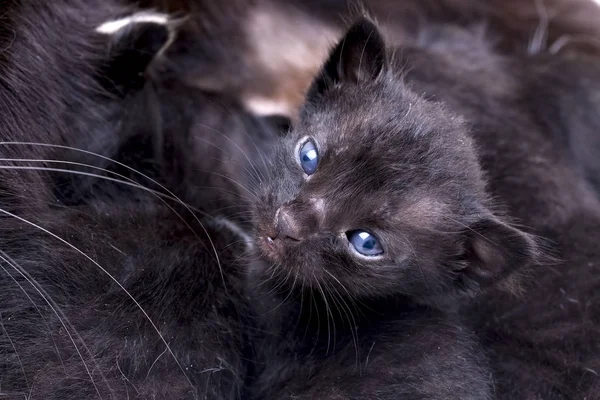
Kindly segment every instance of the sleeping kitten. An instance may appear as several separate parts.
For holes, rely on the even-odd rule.
[[[500,284],[510,288],[516,274],[538,260],[538,248],[534,238],[511,225],[509,218],[498,212],[485,188],[485,181],[467,124],[457,113],[439,103],[426,100],[410,88],[391,67],[383,37],[370,21],[359,20],[339,42],[312,86],[298,124],[286,135],[270,159],[268,179],[260,188],[254,211],[254,236],[260,260],[254,266],[255,302],[267,336],[256,340],[257,364],[252,396],[259,399],[366,399],[488,399],[493,396],[488,370],[477,340],[456,313],[462,298]]]
[[[258,398],[487,398],[492,396],[474,344],[468,326],[474,321],[479,336],[489,347],[495,399],[592,399],[599,393],[600,331],[600,252],[600,204],[585,175],[590,164],[578,158],[578,146],[565,146],[565,138],[583,137],[597,145],[592,133],[600,123],[597,109],[600,78],[597,58],[578,57],[501,55],[478,29],[430,25],[417,39],[390,53],[375,25],[365,20],[357,23],[335,49],[311,90],[297,127],[285,138],[272,161],[271,178],[255,211],[255,235],[264,261],[256,266],[256,281],[267,281],[265,309],[277,310],[264,317],[274,336],[257,349],[262,358],[255,390]],[[479,164],[489,180],[490,195],[500,199],[531,233],[549,238],[558,257],[551,265],[527,270],[528,263],[538,260],[531,237],[507,224],[489,204]],[[494,288],[472,306],[463,305],[463,320],[441,310],[458,308],[454,295],[493,283],[523,269],[533,282],[521,299]],[[461,350],[459,337],[442,337],[449,332],[427,318],[429,312],[436,313],[437,324],[462,327],[461,339],[470,346]],[[587,113],[566,100],[578,98]],[[435,364],[426,354],[437,348]],[[449,381],[438,369],[455,373]]]
[[[244,275],[239,261],[246,253],[246,234],[230,222],[215,217],[219,209],[233,213],[246,184],[240,180],[246,169],[260,168],[261,163],[251,166],[243,154],[272,133],[270,125],[244,113],[236,99],[219,93],[207,94],[175,80],[163,81],[157,74],[174,26],[161,15],[142,13],[105,1],[60,0],[51,2],[23,1],[3,4],[0,31],[0,158],[0,398],[57,399],[238,399],[243,396],[249,333],[255,321],[244,299]]]

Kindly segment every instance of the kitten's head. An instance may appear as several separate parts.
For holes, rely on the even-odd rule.
[[[389,65],[385,44],[376,27],[364,18],[354,25],[336,47],[309,92],[306,105],[298,124],[281,142],[273,157],[270,173],[255,209],[254,220],[257,245],[273,278],[313,286],[334,285],[340,293],[366,297],[404,294],[425,301],[435,301],[441,295],[469,292],[502,280],[517,268],[529,263],[534,254],[534,243],[526,234],[510,226],[490,210],[484,182],[473,145],[463,121],[440,104],[424,100],[405,86]]]

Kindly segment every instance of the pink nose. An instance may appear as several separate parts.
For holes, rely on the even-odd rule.
[[[298,241],[303,240],[303,234],[297,216],[293,215],[289,208],[283,206],[276,212],[275,225],[275,236],[270,239],[288,239]]]

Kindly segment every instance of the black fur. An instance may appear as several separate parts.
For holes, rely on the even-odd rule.
[[[324,140],[326,152],[337,146],[343,133],[362,133],[368,143],[383,131],[388,140],[353,158],[364,145],[360,135],[342,138],[352,145],[338,155],[339,165],[328,160],[330,173],[351,165],[326,183],[315,175],[307,189],[324,189],[338,211],[345,206],[348,214],[315,223],[335,225],[358,217],[361,204],[378,205],[383,196],[357,196],[366,181],[373,194],[392,189],[400,201],[386,205],[392,215],[400,215],[402,224],[388,219],[378,221],[409,240],[386,238],[397,254],[394,272],[377,278],[370,263],[355,258],[332,239],[336,279],[318,273],[319,245],[301,254],[296,243],[285,257],[287,271],[272,265],[273,278],[264,283],[263,266],[257,262],[250,286],[257,309],[248,308],[244,294],[248,283],[237,263],[245,258],[245,245],[222,223],[206,214],[245,218],[236,208],[249,181],[236,182],[246,169],[260,168],[269,137],[270,126],[247,115],[230,95],[252,78],[243,62],[234,65],[243,72],[221,86],[196,82],[184,73],[197,60],[185,50],[196,31],[185,32],[156,60],[170,32],[161,26],[143,25],[111,38],[91,32],[99,23],[134,11],[114,3],[65,0],[44,4],[34,1],[5,1],[0,8],[4,24],[0,28],[0,130],[5,141],[31,141],[79,147],[124,162],[160,182],[194,209],[207,231],[198,224],[191,212],[157,185],[126,168],[91,155],[49,147],[1,144],[3,167],[0,171],[0,207],[2,211],[0,291],[0,393],[3,397],[56,399],[103,398],[361,398],[490,398],[490,371],[498,398],[592,398],[598,391],[598,280],[596,242],[598,203],[583,177],[594,180],[595,159],[572,133],[581,134],[593,146],[594,115],[579,116],[570,99],[585,99],[586,107],[595,105],[596,61],[553,57],[512,58],[496,55],[486,39],[465,29],[429,30],[397,54],[402,68],[388,66],[389,56],[371,23],[358,24],[349,48],[328,64],[327,72],[313,90],[302,123],[286,140],[272,174],[283,176],[271,199],[278,203],[298,191],[298,168],[290,146],[301,130]],[[488,198],[479,166],[483,165],[492,191],[532,232],[550,237],[569,267],[546,268],[532,274],[540,286],[530,290],[524,302],[494,291],[462,315],[455,314],[463,295],[500,285],[513,289],[513,271],[537,255],[531,237],[514,227]],[[181,370],[146,317],[118,284],[74,248],[7,212],[36,223],[76,246],[112,274],[146,310],[179,360]],[[129,179],[166,195],[169,206],[141,188],[58,171],[7,169],[17,166],[43,166]],[[216,55],[207,72],[220,64],[220,57],[239,61],[236,44],[213,51],[224,40],[218,31],[204,56]],[[466,320],[472,320],[490,351],[491,370]],[[396,131],[422,132],[430,142],[400,140]],[[258,204],[259,225],[269,221],[274,209]],[[426,192],[450,207],[440,214],[437,203],[418,202]],[[69,163],[19,162],[13,158],[62,160]],[[222,260],[220,271],[207,235],[211,237]],[[306,212],[311,206],[299,200],[291,210]],[[189,88],[190,84],[221,93],[210,94]],[[358,172],[352,160],[373,167]],[[427,256],[405,259],[413,251]],[[431,97],[444,101],[446,106],[430,102]],[[263,178],[258,170],[250,180]]]
[[[600,54],[600,7],[593,0],[489,0],[485,1],[469,0],[295,0],[277,1],[231,0],[223,3],[210,0],[137,0],[133,2],[186,16],[182,21],[178,36],[180,40],[168,50],[172,71],[189,83],[206,89],[227,91],[249,97],[257,95],[267,96],[299,106],[323,55],[316,47],[332,45],[341,37],[355,18],[366,12],[378,20],[386,40],[396,45],[407,44],[433,24],[447,23],[465,28],[475,22],[484,24],[496,34],[493,39],[498,52],[509,54],[545,53],[549,51],[565,54]],[[277,46],[270,54],[271,59],[265,62],[257,51],[249,26],[255,12],[275,15],[274,31],[265,30],[265,36],[257,39]],[[307,62],[306,57],[294,58],[293,52],[302,47],[312,48],[315,53],[315,63]],[[291,26],[295,20],[310,20],[308,27],[297,36],[291,36],[296,30]],[[333,31],[334,39],[325,31],[316,42],[314,32],[321,32],[326,28]],[[202,54],[200,58],[190,58],[189,53]],[[280,40],[273,40],[272,36],[277,36]]]
[[[422,360],[402,357],[405,342],[420,354],[438,346],[451,352],[438,354],[440,364],[456,351],[452,338],[423,336],[416,345],[403,335],[403,324],[417,325],[428,312],[403,313],[411,303],[452,306],[448,288],[468,288],[488,282],[488,278],[509,278],[514,270],[525,272],[530,283],[521,297],[496,288],[462,308],[462,327],[473,325],[488,352],[495,399],[567,399],[596,398],[599,391],[600,333],[599,202],[589,180],[596,161],[582,151],[582,145],[598,143],[592,133],[597,128],[598,59],[582,57],[504,55],[495,51],[483,30],[431,25],[417,39],[396,50],[391,64],[383,62],[387,53],[373,24],[363,20],[349,30],[311,90],[299,123],[277,150],[270,184],[255,212],[256,235],[267,261],[257,272],[285,293],[299,283],[304,290],[272,301],[281,311],[280,319],[293,321],[279,351],[271,350],[273,339],[261,349],[265,358],[259,390],[267,398],[312,398],[318,393],[321,398],[395,398],[400,393],[411,398],[428,398],[419,388],[403,385]],[[467,356],[460,365],[453,365],[455,387],[439,380],[435,398],[467,397],[462,391],[486,399],[486,375],[472,374],[477,361]],[[527,261],[534,257],[532,237],[498,221],[486,195],[479,163],[483,168],[490,193],[532,234],[550,239],[555,258],[542,258],[547,264],[529,269]],[[363,227],[378,235],[389,256],[371,262],[353,258],[340,232]],[[322,157],[317,172],[306,180],[297,162],[297,144],[305,135],[314,139]],[[269,244],[275,210],[281,206],[293,218],[300,241],[277,239]],[[368,342],[388,344],[373,354],[378,361],[363,370],[346,361],[355,354],[368,353]],[[305,301],[315,290],[328,300]],[[404,294],[396,304],[386,297],[395,292]],[[352,309],[368,316],[351,320]],[[583,111],[566,99],[581,99]],[[323,198],[323,210],[312,200]],[[298,313],[301,328],[293,328]],[[431,300],[442,292],[444,301]],[[450,313],[441,315],[458,324]]]
[[[491,399],[490,378],[474,337],[455,313],[463,294],[474,294],[491,285],[502,282],[520,268],[526,268],[538,259],[536,240],[511,225],[507,217],[494,212],[466,123],[444,105],[422,99],[391,70],[384,41],[374,24],[365,19],[354,25],[336,47],[310,90],[298,125],[284,138],[271,160],[268,179],[254,213],[255,239],[263,261],[255,265],[256,282],[266,285],[256,301],[263,299],[264,330],[272,333],[257,350],[260,364],[256,392],[259,398],[314,398],[331,399],[460,398]],[[345,233],[361,228],[377,236],[384,250],[383,256],[372,258],[358,256],[351,249]],[[299,164],[299,147],[312,138],[321,157],[315,174],[307,177]],[[278,220],[283,218],[294,227],[280,228]],[[287,236],[271,232],[284,228]]]
[[[532,283],[522,297],[517,299],[492,291],[465,314],[473,320],[491,355],[497,399],[568,399],[597,398],[599,391],[598,367],[600,360],[600,279],[598,243],[600,236],[600,205],[587,177],[597,159],[581,152],[582,145],[592,152],[598,141],[596,133],[599,126],[597,94],[600,87],[597,59],[582,57],[575,59],[543,55],[515,58],[495,57],[495,68],[491,71],[489,50],[481,52],[465,50],[453,54],[442,54],[437,46],[429,49],[403,49],[409,68],[406,79],[419,90],[445,102],[465,116],[472,126],[473,136],[480,149],[480,158],[489,178],[491,193],[504,199],[509,211],[532,231],[551,240],[553,251],[560,260],[532,272],[529,279]],[[453,37],[446,31],[444,37]],[[463,78],[469,72],[470,79]]]
[[[234,98],[194,90],[176,80],[163,81],[156,75],[156,56],[168,38],[168,30],[157,24],[141,24],[111,37],[94,32],[95,27],[108,20],[136,11],[107,1],[60,0],[51,2],[15,1],[3,2],[0,35],[0,129],[2,133],[0,186],[0,398],[61,399],[111,398],[166,399],[241,399],[246,377],[247,333],[252,331],[252,314],[243,301],[244,275],[237,262],[247,251],[242,237],[215,217],[220,209],[233,215],[245,182],[231,182],[227,175],[242,177],[261,156],[248,160],[242,155],[271,135],[269,125],[244,113]],[[44,144],[81,149],[90,153]]]

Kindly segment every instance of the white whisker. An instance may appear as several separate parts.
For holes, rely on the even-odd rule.
[[[5,327],[2,315],[2,313],[0,310],[0,328],[1,326],[3,332],[7,338],[16,356],[20,366],[27,388],[30,390],[30,386],[25,369],[16,347],[9,334]]]
[[[245,186],[234,179],[231,178],[225,175],[211,171],[202,171],[204,172],[211,173],[215,175],[219,176],[230,181],[246,191],[246,192],[252,196],[252,198],[258,200],[256,194],[251,191]]]
[[[218,130],[214,128],[201,124],[200,126],[211,130],[221,135],[235,146],[244,156],[259,178],[259,181],[262,177],[259,171],[254,164],[250,159],[245,151],[234,141],[226,135]],[[228,154],[223,149],[197,136],[194,136],[198,139],[205,141],[205,142],[218,148],[226,154]]]
[[[263,152],[260,149],[256,143],[253,137],[248,133],[246,129],[242,129],[242,131],[250,141],[253,145],[257,153],[260,157],[265,168],[265,170],[267,169],[267,165],[264,156]],[[232,115],[234,115],[234,113],[226,106],[228,105],[223,104],[223,105],[228,112]]]
[[[339,298],[339,305],[346,317],[350,326],[353,341],[355,349],[356,357],[356,361],[360,373],[360,365],[361,367],[358,340],[358,335],[356,331],[357,323],[355,318],[350,307],[343,297],[336,288],[332,286],[331,288],[336,292],[331,294],[335,302],[335,293]],[[331,278],[335,280],[340,287],[347,293],[349,297],[349,301],[352,301],[352,297],[350,293],[340,281],[332,273],[325,269],[324,270]]]
[[[326,353],[327,354],[329,353],[331,346],[332,339],[331,334],[332,327],[333,329],[333,351],[335,351],[336,330],[335,321],[334,315],[332,310],[329,305],[326,294],[318,280],[315,280],[317,287],[321,294],[326,308],[326,315],[328,331],[328,341]]]
[[[185,377],[192,388],[194,386],[189,378],[164,337],[154,322],[141,305],[121,283],[103,267],[89,256],[78,248],[62,238],[46,229],[26,219],[0,208],[0,213],[7,215],[36,228],[45,233],[51,236],[83,256],[98,268],[112,280],[133,302],[143,314],[156,332]]]
[[[152,364],[151,365],[147,372],[146,377],[147,380],[154,366],[158,361],[168,350],[168,348],[165,348],[165,350],[159,354]]]
[[[39,314],[47,329],[56,351],[58,357],[61,364],[66,373],[66,368],[63,361],[52,331],[48,323],[43,314],[35,302],[28,293],[25,289],[6,269],[2,267],[0,262],[0,269],[1,267],[8,276],[9,276],[25,295]],[[13,265],[13,269],[15,268]]]
[[[95,382],[88,366],[67,325],[72,329],[79,340],[96,365],[98,367],[98,366],[94,357],[82,338],[63,312],[47,293],[33,278],[29,273],[22,268],[7,255],[4,251],[0,250],[0,260],[5,262],[10,266],[26,280],[42,298],[54,313],[65,330],[77,353],[80,358],[92,384],[101,400],[102,396]],[[4,266],[0,262],[0,268],[16,282],[16,279],[8,272]],[[106,379],[99,368],[98,368],[108,389],[112,392],[112,390]],[[33,382],[30,390],[31,391],[33,386]]]
[[[211,246],[218,266],[220,271],[225,290],[227,290],[221,264],[216,247],[208,232],[196,214],[181,200],[171,191],[157,181],[137,170],[125,164],[105,156],[89,151],[68,146],[31,142],[0,142],[0,145],[11,146],[16,145],[27,146],[36,146],[53,148],[69,150],[90,155],[106,160],[129,170],[148,180],[164,190],[186,208],[189,213],[195,218],[196,222],[200,225],[208,239]]]

